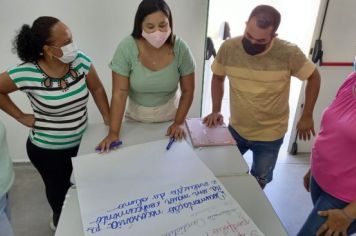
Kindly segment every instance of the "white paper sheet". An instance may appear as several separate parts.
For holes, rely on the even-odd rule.
[[[128,147],[105,154],[91,154],[78,157],[73,159],[74,173],[77,185],[79,202],[85,235],[113,236],[157,235],[163,236],[184,235],[188,236],[239,235],[258,236],[263,235],[257,227],[206,166],[200,160],[188,144],[184,141],[174,143],[170,150],[166,151],[167,139]]]

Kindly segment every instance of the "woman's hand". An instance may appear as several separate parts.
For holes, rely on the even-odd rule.
[[[184,124],[180,124],[174,123],[172,125],[168,127],[166,135],[176,139],[179,140],[186,137],[185,136]]]
[[[96,150],[101,153],[104,152],[109,152],[111,143],[119,140],[119,136],[116,134],[110,133],[97,145]]]
[[[33,127],[35,122],[35,118],[33,114],[28,114],[24,113],[19,117],[18,116],[17,121],[26,126],[30,128],[32,128]]]
[[[311,171],[310,168],[306,174],[305,174],[303,178],[303,183],[305,188],[309,193],[310,191],[310,185],[311,175]]]
[[[332,210],[321,211],[317,213],[321,216],[327,217],[327,219],[325,223],[319,228],[316,234],[317,236],[322,235],[334,235],[338,235],[347,236],[347,230],[350,225],[353,221],[344,213],[342,209],[330,209]]]

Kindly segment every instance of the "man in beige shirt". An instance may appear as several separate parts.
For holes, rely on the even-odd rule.
[[[297,46],[278,38],[276,32],[280,22],[280,13],[273,7],[266,5],[259,5],[252,11],[246,24],[246,28],[243,36],[233,38],[225,41],[220,48],[212,66],[213,75],[212,80],[212,96],[213,108],[212,113],[205,117],[204,121],[209,127],[223,122],[223,118],[220,112],[224,89],[224,82],[226,75],[229,79],[230,91],[230,112],[231,112],[229,129],[236,141],[239,149],[242,154],[249,150],[253,151],[253,160],[251,172],[256,178],[262,188],[272,180],[273,173],[279,150],[288,127],[289,107],[288,103],[291,75],[307,82],[305,93],[305,101],[303,113],[297,125],[297,129],[300,139],[310,139],[311,135],[315,135],[314,128],[313,111],[320,87],[320,76],[315,66],[302,52]]]

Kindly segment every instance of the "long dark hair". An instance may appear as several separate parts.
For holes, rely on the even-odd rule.
[[[131,36],[137,39],[142,37],[142,24],[146,16],[152,13],[159,11],[163,12],[167,17],[169,21],[169,25],[172,31],[166,42],[173,44],[173,23],[171,11],[169,7],[165,1],[163,0],[143,0],[139,5],[135,16],[134,27]]]
[[[27,23],[23,25],[16,36],[13,41],[13,51],[17,53],[18,57],[24,62],[33,62],[37,60],[42,57],[43,53],[43,46],[47,44],[50,37],[52,28],[55,24],[60,21],[56,18],[48,16],[43,16],[36,19],[33,23],[31,28]]]

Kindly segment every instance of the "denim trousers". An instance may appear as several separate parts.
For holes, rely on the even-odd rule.
[[[3,236],[14,236],[12,227],[10,223],[9,216],[9,210],[8,195],[6,194],[2,196],[0,196],[0,235]]]
[[[334,197],[322,190],[313,177],[312,176],[310,184],[310,188],[311,196],[314,207],[308,217],[306,221],[297,235],[298,236],[311,236],[316,235],[317,231],[326,220],[327,218],[318,215],[318,211],[323,211],[331,209],[343,209],[348,203]],[[355,219],[349,227],[347,231],[348,235],[356,233],[356,221]]]
[[[272,181],[273,177],[273,170],[274,170],[278,155],[281,145],[282,145],[284,136],[278,140],[272,141],[251,141],[244,138],[238,134],[236,130],[234,130],[229,124],[229,130],[233,137],[237,143],[237,146],[242,155],[249,150],[251,150],[253,154],[253,161],[252,166],[250,172],[257,180],[260,184],[264,185]]]

